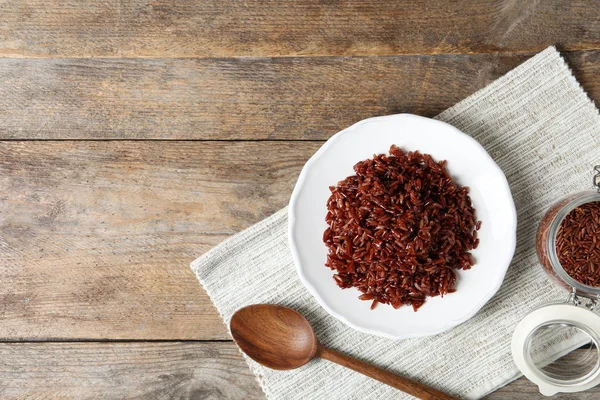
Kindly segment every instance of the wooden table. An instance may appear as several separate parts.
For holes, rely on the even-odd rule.
[[[264,399],[261,392],[207,296],[188,267],[191,261],[224,239],[285,206],[302,164],[333,133],[365,117],[402,112],[433,116],[497,78],[549,45],[557,44],[592,99],[600,101],[600,2],[596,0],[497,1],[267,0],[144,1],[12,0],[0,2],[0,283],[0,398],[145,398]],[[492,399],[542,399],[534,386],[522,378],[488,397]],[[600,390],[563,398],[597,400]]]

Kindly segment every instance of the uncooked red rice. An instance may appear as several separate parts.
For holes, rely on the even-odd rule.
[[[392,145],[389,155],[380,154],[354,165],[355,174],[331,187],[326,220],[329,226],[324,233],[323,239],[329,250],[326,265],[335,271],[334,279],[341,288],[355,287],[362,292],[359,299],[372,301],[371,309],[379,303],[391,304],[394,308],[411,304],[415,312],[425,301],[426,297],[448,294],[455,291],[456,269],[470,269],[475,261],[469,252],[478,245],[477,230],[482,226],[475,218],[475,212],[468,194],[468,187],[462,187],[453,182],[446,169],[446,161],[435,162],[430,155],[404,151]]]
[[[591,202],[580,206],[571,211],[563,220],[557,233],[556,248],[559,261],[564,270],[573,278],[582,283],[591,286],[600,286],[600,202]]]

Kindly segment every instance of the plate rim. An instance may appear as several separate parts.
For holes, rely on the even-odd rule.
[[[402,339],[432,336],[445,332],[467,321],[479,312],[499,290],[504,281],[516,250],[517,232],[517,214],[510,186],[503,171],[480,143],[475,139],[452,125],[442,121],[407,113],[400,113],[363,119],[331,136],[309,159],[304,165],[294,186],[288,206],[288,238],[289,246],[299,279],[319,304],[327,313],[354,329],[361,332],[391,339]],[[295,209],[299,193],[304,184],[309,171],[314,163],[342,136],[362,125],[376,120],[391,119],[406,119],[417,119],[442,126],[471,141],[486,156],[502,178],[505,192],[508,196],[512,223],[511,230],[512,234],[509,239],[510,250],[507,254],[506,266],[497,282],[487,294],[463,317],[453,320],[438,328],[416,333],[394,334],[388,331],[382,331],[357,325],[329,307],[317,290],[305,277],[300,261],[299,252],[294,237],[294,230],[296,223]]]

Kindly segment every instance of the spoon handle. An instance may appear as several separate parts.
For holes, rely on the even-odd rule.
[[[444,393],[417,382],[405,378],[374,366],[325,347],[319,346],[316,356],[336,363],[356,371],[409,394],[423,400],[457,400],[454,398]]]

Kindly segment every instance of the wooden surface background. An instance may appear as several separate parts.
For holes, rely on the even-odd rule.
[[[286,204],[301,166],[330,135],[365,117],[402,112],[432,116],[479,89],[549,45],[558,46],[592,100],[600,101],[600,0],[465,0],[461,1],[369,0],[201,0],[191,1],[145,0],[86,2],[71,0],[4,0],[0,8],[0,398],[141,398],[264,399],[260,389],[231,341],[215,309],[189,269],[188,263],[227,237],[264,218]],[[542,399],[534,386],[523,378],[490,395],[489,399]],[[600,389],[559,399],[599,399]]]

